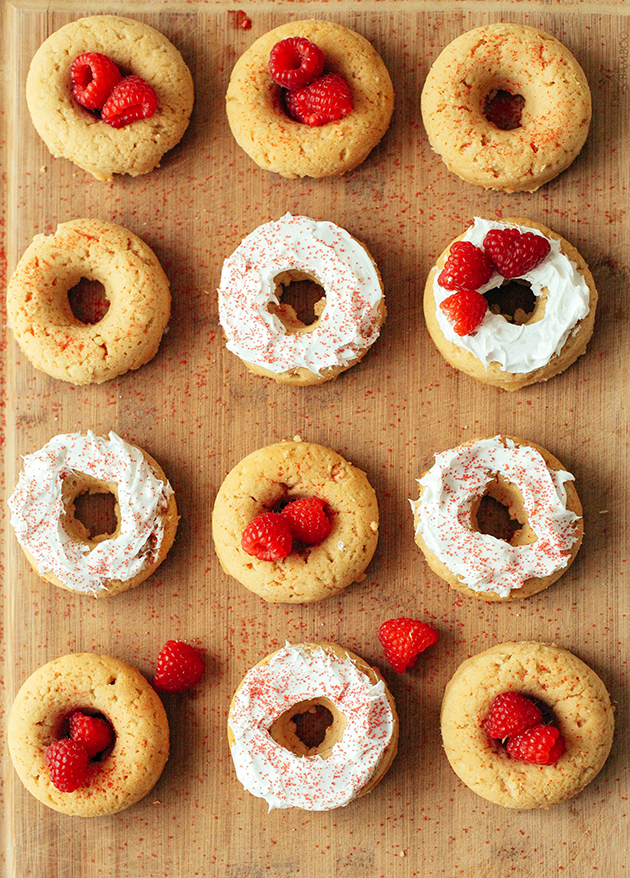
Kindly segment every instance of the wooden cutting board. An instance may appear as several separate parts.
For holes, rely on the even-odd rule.
[[[4,5],[6,108],[4,130],[6,269],[9,275],[35,233],[53,231],[59,222],[86,215],[124,224],[152,245],[172,282],[173,317],[156,359],[142,369],[97,387],[77,388],[35,372],[6,332],[4,379],[4,488],[13,490],[23,456],[59,433],[83,429],[114,431],[147,449],[162,465],[175,488],[182,517],[175,548],[153,578],[135,590],[105,601],[76,597],[38,580],[24,560],[4,514],[3,652],[5,709],[26,677],[47,660],[75,650],[109,653],[137,665],[150,679],[158,650],[169,637],[190,640],[206,650],[208,670],[203,683],[189,694],[165,699],[172,731],[172,756],[152,795],[120,815],[87,821],[53,813],[22,790],[4,750],[5,866],[10,878],[153,878],[178,875],[224,878],[476,876],[625,875],[628,862],[628,571],[628,429],[630,166],[627,155],[629,7],[627,3],[427,2],[176,2],[109,3],[18,0]],[[550,640],[574,651],[601,675],[617,707],[617,729],[611,757],[600,775],[577,799],[546,812],[511,812],[485,802],[459,783],[440,748],[439,713],[443,687],[463,658],[506,640]],[[330,813],[272,812],[240,787],[232,767],[224,728],[231,695],[248,668],[285,641],[332,640],[352,649],[383,670],[397,701],[402,726],[399,754],[386,778],[370,796]],[[577,246],[591,266],[601,298],[589,352],[561,377],[511,394],[478,383],[447,366],[426,333],[421,306],[424,281],[437,255],[475,217],[526,216],[550,226]],[[564,174],[534,194],[503,195],[473,188],[449,173],[427,144],[418,101],[426,73],[441,48],[466,29],[502,19],[542,27],[567,43],[585,69],[594,97],[593,127],[581,156]],[[527,601],[491,606],[459,596],[431,573],[415,545],[408,498],[417,496],[415,481],[436,453],[473,437],[499,432],[529,438],[551,450],[574,473],[584,508],[586,538],[574,566],[554,587]],[[216,293],[222,261],[248,232],[288,211],[338,223],[370,247],[383,275],[389,315],[381,337],[364,361],[338,380],[320,387],[291,389],[252,375],[225,348],[218,323]],[[215,493],[228,470],[250,451],[294,434],[333,447],[366,471],[378,494],[382,523],[379,547],[364,582],[319,605],[268,605],[222,573],[213,550],[210,521]],[[99,183],[68,161],[52,158],[31,125],[23,93],[30,58],[44,39],[68,21],[91,12],[131,13],[165,33],[180,48],[196,82],[197,102],[187,134],[158,170],[144,177]],[[224,97],[231,67],[255,38],[286,20],[320,16],[352,27],[374,42],[391,72],[397,95],[394,120],[380,147],[355,171],[337,179],[288,181],[259,169],[234,143],[225,120]],[[389,670],[376,636],[381,621],[402,614],[430,621],[440,630],[440,642],[403,676]],[[239,7],[251,17],[251,30],[236,27]]]

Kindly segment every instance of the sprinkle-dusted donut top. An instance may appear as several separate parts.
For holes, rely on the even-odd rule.
[[[504,371],[512,373],[527,373],[546,366],[554,355],[558,355],[577,324],[589,313],[590,305],[589,287],[575,264],[562,252],[560,242],[553,238],[547,238],[552,249],[541,263],[521,277],[530,284],[532,293],[539,299],[544,297],[544,312],[542,318],[520,325],[508,322],[503,316],[488,311],[474,334],[462,336],[456,334],[450,321],[439,304],[453,293],[438,284],[439,271],[434,274],[433,291],[436,304],[436,319],[443,334],[448,341],[470,352],[487,367],[496,361]],[[516,228],[524,234],[532,229],[512,223],[476,218],[461,239],[480,247],[490,229]],[[477,290],[482,294],[500,286],[504,278],[496,271],[488,282]]]
[[[539,451],[529,445],[517,445],[510,437],[496,436],[460,446],[436,455],[434,465],[418,482],[422,489],[421,498],[410,502],[416,518],[417,530],[429,550],[468,587],[477,592],[493,592],[505,598],[515,589],[521,588],[527,579],[551,575],[567,565],[569,551],[577,539],[575,526],[578,516],[568,508],[564,484],[575,479],[569,472],[550,470]],[[491,535],[472,531],[471,513],[474,502],[484,496],[487,486],[498,474],[521,491],[529,524],[538,539],[529,545],[512,545]]]
[[[25,456],[17,487],[8,502],[11,512],[11,522],[20,545],[32,555],[40,574],[52,573],[71,591],[94,594],[106,588],[106,582],[113,580],[128,581],[141,572],[148,561],[153,560],[159,551],[164,531],[162,516],[173,493],[171,486],[157,478],[139,448],[129,444],[111,431],[107,439],[88,431],[85,435],[78,433],[57,435],[37,452]],[[115,537],[92,545],[72,539],[62,524],[66,513],[63,495],[64,480],[82,475],[102,483],[115,483],[119,522],[119,531]]]
[[[347,232],[331,222],[321,222],[288,213],[279,220],[262,225],[244,239],[232,255],[224,261],[218,294],[220,321],[227,337],[227,348],[245,361],[277,373],[303,368],[318,374],[326,368],[348,365],[378,338],[380,325],[379,308],[383,295],[378,273],[367,250]],[[270,303],[279,304],[275,278],[287,271],[300,272],[312,278],[324,288],[326,303],[323,314],[310,331],[290,333],[278,317],[267,309]]]
[[[230,712],[229,725],[235,739],[231,751],[238,778],[245,788],[254,795],[265,799],[270,809],[296,807],[313,811],[329,810],[348,804],[370,780],[394,732],[395,721],[382,680],[375,684],[348,658],[343,659],[335,652],[288,644],[272,657],[268,664],[258,665],[249,670],[233,700]],[[335,744],[326,760],[319,755],[298,757],[275,741],[269,733],[269,728],[283,713],[299,702],[319,697],[327,698],[346,717],[347,723],[341,740]]]

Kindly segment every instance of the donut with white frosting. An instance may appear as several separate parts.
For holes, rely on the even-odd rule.
[[[174,540],[178,519],[174,493],[162,469],[150,455],[111,432],[108,438],[89,432],[57,435],[38,451],[25,456],[18,483],[8,502],[12,525],[19,543],[32,566],[43,579],[73,592],[101,597],[130,589],[145,580],[165,558]],[[75,517],[75,498],[87,492],[114,494],[117,525],[112,534],[91,535],[83,523]]]
[[[233,697],[228,718],[228,735],[232,757],[239,780],[250,793],[265,800],[270,809],[295,807],[311,811],[325,811],[343,806],[372,790],[385,774],[397,752],[398,720],[394,700],[379,672],[351,652],[331,643],[303,643],[286,646],[267,657],[248,672]],[[294,716],[314,710],[320,704],[332,713],[332,720],[320,744],[310,747],[297,736]]]
[[[224,262],[218,294],[220,322],[226,337],[228,350],[237,355],[251,371],[293,385],[318,384],[336,377],[360,360],[377,338],[386,313],[380,274],[368,250],[338,225],[288,213],[280,219],[260,226],[244,239],[237,249]],[[312,279],[323,288],[324,297],[315,307],[316,319],[310,326],[302,323],[291,306],[281,302],[282,288],[292,280]]]
[[[598,295],[592,275],[584,259],[568,241],[541,224],[522,218],[495,220],[476,218],[465,233],[450,243],[430,272],[425,286],[424,310],[427,327],[434,342],[449,364],[484,383],[512,390],[546,380],[562,372],[584,353],[593,331]],[[535,303],[532,313],[500,314],[501,287],[506,281],[497,270],[477,291],[483,295],[495,290],[499,297],[499,306],[487,311],[481,323],[473,333],[459,336],[441,305],[454,292],[439,285],[439,277],[455,241],[467,241],[482,249],[489,230],[515,228],[522,233],[540,234],[548,240],[550,247],[548,255],[535,267],[513,281],[530,287]]]
[[[486,601],[505,601],[525,598],[546,588],[563,575],[575,558],[583,536],[582,510],[572,476],[553,455],[540,446],[511,437],[499,435],[469,442],[436,455],[434,465],[418,479],[420,498],[411,502],[415,527],[415,539],[432,570],[457,590]],[[521,525],[508,540],[480,531],[477,518],[481,501],[487,495],[508,508],[511,517]]]

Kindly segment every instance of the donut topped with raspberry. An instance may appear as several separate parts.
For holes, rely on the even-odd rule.
[[[386,132],[393,111],[394,95],[391,79],[380,55],[364,37],[336,23],[318,20],[306,20],[284,24],[257,39],[237,62],[232,73],[226,97],[226,106],[229,124],[236,141],[259,166],[288,178],[332,176],[342,174],[362,163]]]
[[[100,180],[112,180],[114,174],[138,175],[148,173],[159,165],[163,155],[180,141],[187,127],[193,104],[194,90],[191,74],[179,52],[165,36],[144,23],[117,16],[97,15],[76,20],[56,31],[40,46],[31,63],[26,86],[26,97],[33,124],[54,157],[67,158]]]

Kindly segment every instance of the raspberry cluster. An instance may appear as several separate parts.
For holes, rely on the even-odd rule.
[[[95,52],[88,52],[80,55],[72,61],[71,70],[72,95],[79,104],[89,110],[100,114],[100,118],[114,128],[120,128],[140,119],[149,118],[155,114],[157,107],[157,97],[152,87],[140,77],[133,75],[123,76],[115,63],[105,55]]]
[[[113,742],[115,736],[114,729],[107,719],[100,716],[93,716],[80,710],[75,710],[67,718],[68,736],[59,738],[47,748],[45,756],[46,764],[49,770],[51,782],[62,792],[71,792],[86,785],[90,763],[100,758]]]
[[[325,510],[326,502],[316,497],[307,497],[290,502],[279,512],[265,512],[255,517],[245,528],[242,534],[242,547],[246,553],[261,560],[270,561],[279,560],[288,556],[294,547],[294,542],[307,546],[319,545],[330,533],[332,527],[330,519]]]
[[[558,729],[553,725],[543,723],[542,711],[534,701],[516,691],[509,690],[496,696],[491,704],[489,712],[484,722],[484,728],[488,736],[493,739],[500,739],[505,742],[506,750],[511,757],[520,761],[542,765],[551,765],[556,763],[565,751],[565,742]]]

